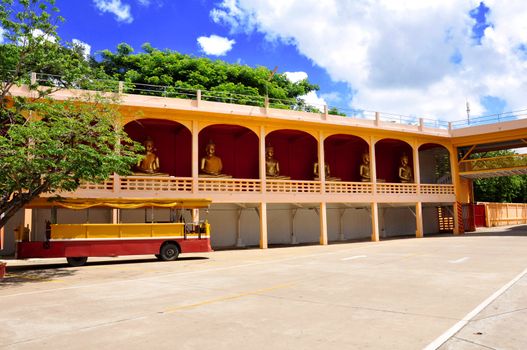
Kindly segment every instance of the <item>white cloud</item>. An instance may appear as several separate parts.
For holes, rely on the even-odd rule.
[[[4,36],[5,32],[6,32],[4,28],[0,27],[0,44],[3,44],[5,40]]]
[[[201,47],[202,51],[208,55],[220,56],[224,56],[227,52],[231,50],[233,45],[235,44],[235,40],[233,40],[215,35],[210,35],[212,36],[206,37],[202,36],[197,39],[198,43]]]
[[[284,72],[284,73],[289,81],[290,80],[292,83],[296,83],[303,80],[307,79],[308,77],[307,73],[302,71],[297,71],[299,72]]]
[[[129,23],[133,22],[133,17],[130,11],[130,5],[121,3],[121,0],[93,0],[96,7],[103,13],[108,12],[114,14],[118,22]]]
[[[73,38],[72,43],[82,48],[83,52],[83,54],[87,60],[89,57],[91,53],[91,45],[88,44],[78,39],[74,39]]]
[[[488,20],[493,26],[487,28],[479,46],[474,40],[472,28],[476,22],[468,13],[480,4],[480,0],[408,0],[404,1],[378,0],[343,1],[335,0],[267,0],[225,0],[210,12],[211,18],[217,23],[221,23],[238,32],[258,31],[271,41],[281,41],[296,46],[299,52],[327,71],[333,80],[347,82],[354,95],[349,107],[428,117],[433,116],[451,120],[464,118],[467,99],[471,105],[472,115],[484,113],[485,109],[480,101],[485,96],[493,96],[506,101],[506,109],[513,110],[527,107],[525,96],[527,88],[527,8],[523,0],[486,0],[484,4],[490,8]]]
[[[317,91],[311,91],[307,94],[302,96],[300,96],[306,103],[308,105],[315,107],[321,111],[323,111],[325,105],[327,105],[326,100],[325,102],[324,98],[318,96],[316,92]]]
[[[55,43],[56,42],[56,38],[45,33],[42,30],[38,29],[34,29],[32,32],[32,36],[35,38],[42,38],[46,41]]]

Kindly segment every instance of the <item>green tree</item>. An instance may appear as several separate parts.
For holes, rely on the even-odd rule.
[[[510,176],[474,179],[474,195],[476,201],[493,202],[510,202],[523,203],[527,202],[527,175],[516,175]],[[496,151],[477,153],[470,156],[470,159],[490,158],[490,160],[483,160],[481,166],[492,168],[510,167],[515,162],[509,158],[498,158],[494,160],[492,158],[496,157],[504,157],[516,154],[515,152],[508,150]],[[474,167],[478,167],[477,163]]]
[[[2,80],[0,91],[0,194],[0,228],[19,210],[42,193],[74,190],[83,182],[94,182],[106,179],[115,172],[125,174],[137,160],[136,146],[119,127],[119,116],[115,104],[106,97],[89,95],[73,100],[59,101],[49,98],[49,94],[57,89],[66,88],[82,84],[83,79],[89,79],[100,74],[91,68],[79,49],[71,45],[61,45],[56,32],[56,24],[61,20],[53,0],[0,0],[0,21],[7,43],[0,45],[0,76]],[[29,85],[31,97],[13,95],[13,88],[28,83],[31,72],[43,72],[60,76],[47,75],[39,81]]]
[[[311,110],[300,97],[311,91],[317,91],[319,87],[305,80],[295,83],[291,82],[284,74],[273,74],[268,68],[260,66],[255,68],[238,64],[230,64],[220,60],[211,60],[207,58],[199,58],[169,50],[157,50],[147,43],[142,46],[143,52],[135,54],[132,47],[125,43],[120,43],[115,53],[108,50],[101,51],[101,62],[94,62],[95,66],[103,69],[106,74],[117,80],[125,81],[129,92],[146,94],[150,93],[159,94],[155,87],[149,86],[147,92],[141,84],[162,85],[170,87],[160,92],[167,96],[182,97],[192,97],[193,91],[197,89],[205,90],[203,99],[225,102],[232,102],[258,105],[263,106],[265,96],[269,97],[271,106],[279,108],[296,106],[300,109]]]

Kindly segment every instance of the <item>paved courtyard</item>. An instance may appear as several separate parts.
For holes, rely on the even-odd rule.
[[[159,262],[152,257],[100,259],[90,259],[88,266],[70,269],[62,259],[23,261],[8,261],[8,274],[0,284],[0,349],[117,349],[169,348],[174,349],[415,349],[440,347],[444,349],[527,349],[525,326],[527,314],[527,226],[516,226],[461,236],[440,236],[421,239],[401,239],[388,241],[277,248],[265,250],[254,249],[183,255],[177,262]]]

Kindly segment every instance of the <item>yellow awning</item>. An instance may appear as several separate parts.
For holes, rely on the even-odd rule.
[[[42,208],[56,206],[71,209],[85,209],[95,207],[106,207],[124,209],[134,209],[147,207],[176,208],[208,208],[212,201],[209,199],[167,199],[145,198],[64,198],[44,198],[40,197],[32,201],[26,208]]]

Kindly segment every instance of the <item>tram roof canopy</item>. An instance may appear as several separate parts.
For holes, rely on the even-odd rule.
[[[94,207],[106,207],[122,209],[133,209],[149,207],[166,208],[208,208],[212,201],[209,199],[168,199],[146,198],[129,198],[125,199],[119,198],[45,198],[39,197],[30,203],[26,208],[43,208],[56,206],[71,209],[86,209]]]

